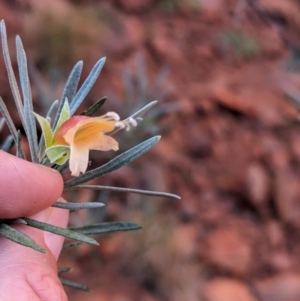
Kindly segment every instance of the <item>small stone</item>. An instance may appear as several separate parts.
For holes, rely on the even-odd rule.
[[[250,165],[247,172],[246,181],[247,194],[249,198],[253,205],[258,206],[258,207],[268,202],[270,191],[270,179],[268,174],[266,170],[261,164],[255,163],[251,165]]]
[[[232,228],[233,229],[220,229],[211,234],[208,239],[207,246],[205,253],[208,260],[214,265],[222,269],[230,272],[237,275],[242,275],[246,274],[249,268],[251,262],[252,252],[250,245],[236,229]]]
[[[239,281],[231,279],[223,278],[218,278],[211,281],[204,285],[203,289],[202,298],[204,298],[200,300],[207,301],[256,301],[256,299],[251,293],[249,288],[243,283]]]
[[[259,296],[262,301],[300,301],[300,274],[289,273],[285,273],[265,280],[258,281],[255,285],[256,290]]]
[[[151,8],[152,5],[153,7],[154,1],[155,0],[142,0],[144,1],[136,0],[117,0],[116,2],[121,8],[122,9],[128,12],[135,13],[140,13],[145,11]]]

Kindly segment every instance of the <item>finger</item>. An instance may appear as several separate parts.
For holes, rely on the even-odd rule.
[[[23,160],[0,150],[0,181],[1,185],[0,196],[0,218],[13,218],[31,215],[48,207],[56,201],[62,193],[63,185],[63,181],[61,175],[56,171],[50,168]]]
[[[27,297],[31,296],[31,300],[45,300],[49,301],[60,300],[68,300],[57,275],[57,265],[56,261],[61,249],[64,239],[60,236],[24,225],[17,225],[16,228],[32,238],[37,243],[47,251],[46,253],[41,253],[30,248],[19,245],[3,237],[0,237],[0,262],[1,268],[5,275],[0,284],[0,297],[4,300],[8,300],[7,297],[11,295],[13,301],[18,299],[14,297],[15,290],[12,289],[12,282],[14,287],[18,287]],[[30,218],[46,223],[50,223],[60,227],[65,227],[68,220],[68,210],[50,207],[34,215],[30,216]],[[18,296],[19,291],[15,292]]]

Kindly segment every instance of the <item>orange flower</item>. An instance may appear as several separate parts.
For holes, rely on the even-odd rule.
[[[51,129],[50,120],[34,113],[42,129],[45,143],[45,152],[50,163],[61,165],[65,163],[69,158],[69,167],[72,175],[77,176],[86,171],[88,165],[89,155],[89,150],[99,150],[101,151],[118,150],[118,143],[115,139],[105,134],[111,132],[116,128],[124,128],[128,131],[131,126],[136,126],[137,122],[135,119],[131,118],[121,121],[119,115],[114,112],[109,112],[99,117],[77,116],[70,117],[70,110],[68,101],[66,99],[60,114],[58,121],[54,130]]]
[[[53,146],[59,145],[68,146],[70,147],[70,151],[69,166],[73,176],[77,176],[82,172],[83,174],[86,170],[88,165],[89,150],[94,150],[107,151],[111,150],[118,151],[118,142],[110,136],[105,135],[105,133],[113,131],[119,121],[114,120],[109,114],[99,117],[75,116],[64,122],[58,130],[54,137]]]

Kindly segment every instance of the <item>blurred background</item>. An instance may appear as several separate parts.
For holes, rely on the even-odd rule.
[[[110,0],[43,0],[0,0],[0,19],[5,19],[13,63],[16,68],[14,37],[20,33],[27,53],[36,111],[43,115],[55,99],[60,99],[64,84],[74,64],[80,60],[84,61],[81,84],[98,59],[106,55],[107,60],[98,80],[81,109],[85,109],[104,95],[109,96],[102,112],[114,110],[124,118],[152,100],[160,101],[136,129],[128,133],[121,132],[116,136],[123,151],[154,135],[162,135],[161,141],[148,153],[129,165],[95,181],[97,184],[173,192],[181,196],[181,201],[117,193],[98,193],[81,190],[65,196],[69,201],[84,201],[99,200],[107,204],[105,210],[72,214],[70,224],[78,226],[93,221],[133,221],[142,225],[144,229],[133,232],[123,232],[99,237],[100,247],[82,246],[62,252],[59,266],[70,266],[74,269],[64,277],[89,286],[93,292],[85,293],[66,288],[70,300],[141,301],[300,301],[300,138],[299,109],[300,103],[300,1],[294,0]],[[20,127],[1,55],[0,62],[0,94],[5,101],[16,123]],[[91,168],[98,166],[113,157],[114,153],[95,153],[91,154]]]

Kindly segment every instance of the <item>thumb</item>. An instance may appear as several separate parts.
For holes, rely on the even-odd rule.
[[[38,230],[33,228],[30,228],[25,232],[39,244],[40,241],[42,247],[44,247],[50,251],[56,260],[57,260],[61,251],[64,240],[64,237],[50,232]],[[68,223],[69,211],[64,209],[50,207],[29,217],[30,218],[41,222],[50,224],[59,227],[66,228]],[[61,197],[59,200],[60,202],[64,201]]]

